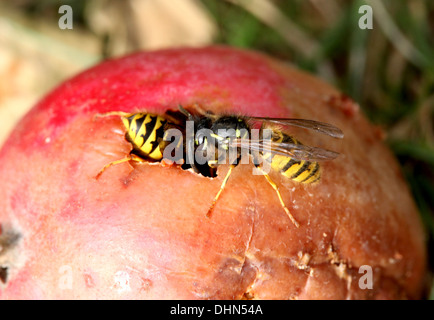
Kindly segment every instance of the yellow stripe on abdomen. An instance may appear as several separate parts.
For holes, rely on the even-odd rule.
[[[302,169],[305,164],[305,161],[297,161],[290,158],[287,158],[286,164],[280,169],[282,175],[284,175],[286,177],[294,180],[295,177],[293,176],[296,175],[301,169],[303,172],[303,169]]]
[[[309,170],[309,174],[306,175],[303,180],[299,181],[306,184],[308,184],[318,182],[321,176],[321,170],[320,165],[316,162],[311,162],[310,165]]]
[[[295,160],[291,158],[279,155],[274,155],[271,162],[271,166],[275,171],[279,171],[282,175],[290,179],[298,182],[307,184],[315,182],[319,180],[321,174],[319,164],[316,162],[302,161]]]

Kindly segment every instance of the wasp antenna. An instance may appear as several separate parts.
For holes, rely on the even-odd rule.
[[[192,114],[181,106],[180,104],[179,107],[179,108],[181,112],[182,113],[186,116],[189,121],[194,121],[194,118]]]
[[[189,112],[179,104],[178,107],[181,113],[183,113],[185,116],[190,117],[192,116],[190,112]]]

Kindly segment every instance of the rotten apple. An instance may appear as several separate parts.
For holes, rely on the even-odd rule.
[[[0,268],[0,299],[95,299],[313,299],[420,298],[423,292],[426,269],[426,253],[424,231],[415,206],[396,160],[382,141],[378,130],[365,119],[354,102],[326,83],[287,64],[259,53],[224,47],[210,47],[198,49],[176,49],[141,53],[106,61],[64,82],[44,98],[20,121],[0,152]],[[127,162],[112,166],[96,180],[95,175],[109,162],[125,157],[131,150],[131,144],[125,138],[125,129],[119,117],[96,118],[95,114],[116,111],[133,113],[145,111],[156,114],[195,104],[213,112],[250,116],[312,119],[332,124],[343,130],[345,137],[339,145],[331,141],[331,148],[341,153],[337,159],[321,163],[322,177],[319,183],[312,185],[298,183],[275,172],[270,173],[291,213],[300,224],[298,228],[288,219],[274,191],[262,175],[252,175],[252,165],[238,165],[234,170],[209,219],[206,215],[228,169],[228,165],[219,165],[216,177],[207,177],[176,165],[168,166],[158,162]],[[330,147],[311,132],[303,132],[321,147]]]

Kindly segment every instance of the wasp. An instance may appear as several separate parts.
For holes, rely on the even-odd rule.
[[[133,161],[140,163],[145,162],[159,162],[163,160],[165,151],[172,137],[175,137],[175,145],[173,149],[176,155],[170,158],[171,162],[181,163],[184,157],[183,144],[183,137],[185,118],[182,113],[177,112],[167,111],[165,115],[160,115],[146,112],[128,113],[120,111],[114,111],[102,114],[97,114],[96,117],[105,117],[116,116],[120,117],[125,129],[125,139],[132,144],[132,151],[124,158],[110,162],[102,168],[96,176],[97,180],[105,170],[110,167],[124,162]],[[173,131],[170,129],[177,129]]]
[[[321,169],[319,161],[335,159],[339,154],[336,152],[321,148],[304,145],[299,140],[277,128],[283,126],[294,126],[307,129],[339,139],[343,139],[343,132],[338,128],[330,124],[304,119],[253,117],[229,115],[216,115],[197,107],[198,114],[193,114],[180,106],[180,111],[191,121],[195,124],[196,135],[187,139],[187,150],[201,150],[214,155],[207,159],[206,163],[199,164],[196,159],[190,159],[192,169],[201,174],[210,176],[214,175],[222,157],[226,157],[231,147],[236,149],[235,159],[230,162],[229,170],[223,180],[219,190],[210,206],[206,216],[210,217],[215,206],[224,189],[233,170],[240,162],[242,151],[246,150],[249,156],[253,159],[253,163],[275,191],[282,207],[289,218],[295,226],[299,228],[299,224],[285,204],[278,187],[263,167],[264,163],[269,164],[272,170],[280,172],[284,177],[303,184],[315,184],[321,179]],[[262,122],[257,139],[253,138],[251,122]],[[209,150],[214,146],[210,138],[214,139],[220,147],[217,152]],[[269,129],[269,139],[264,138],[265,129]],[[209,134],[200,134],[200,129],[207,129]]]

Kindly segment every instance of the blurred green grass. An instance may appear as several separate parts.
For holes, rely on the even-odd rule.
[[[371,121],[383,128],[387,135],[387,142],[398,158],[418,206],[428,235],[431,269],[434,265],[434,116],[434,1],[422,0],[365,0],[290,0],[280,0],[268,1],[268,6],[260,12],[254,6],[262,0],[197,0],[211,16],[218,29],[214,39],[215,43],[260,50],[276,57],[290,61],[302,68],[320,76],[357,101]],[[57,22],[59,0],[18,0],[15,5],[31,17],[42,15]],[[74,7],[74,20],[81,29],[89,29],[89,23],[86,8],[94,1],[76,0],[59,1]],[[363,30],[358,27],[358,20],[363,15],[358,12],[360,5],[372,5],[374,20],[372,30]],[[105,44],[108,38],[101,39],[103,53]],[[430,295],[434,300],[434,290]],[[106,0],[106,4],[114,3]]]

